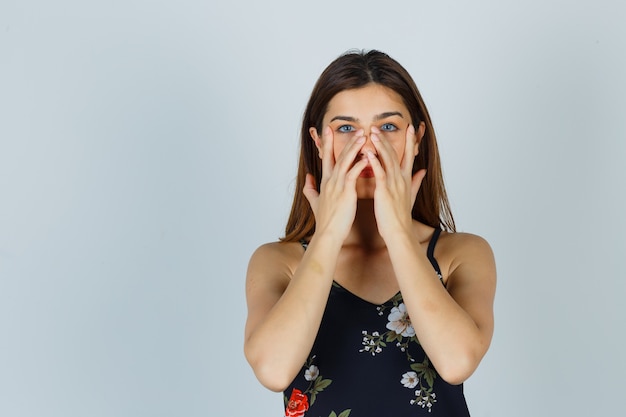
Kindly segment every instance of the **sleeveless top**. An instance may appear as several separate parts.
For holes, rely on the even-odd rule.
[[[285,417],[360,417],[469,416],[462,385],[450,385],[438,375],[421,346],[412,326],[400,292],[382,305],[375,305],[358,297],[337,283],[333,282],[321,324],[312,349],[301,371],[284,393]],[[429,243],[427,255],[443,285],[441,272],[433,255],[435,244],[442,230],[436,229]],[[307,243],[303,241],[302,245],[306,249]]]

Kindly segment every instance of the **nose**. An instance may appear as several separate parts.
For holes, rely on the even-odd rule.
[[[360,155],[363,156],[367,155],[367,153],[371,151],[375,156],[377,153],[377,151],[374,145],[373,145],[371,137],[372,133],[368,133],[364,134],[366,140],[362,147],[360,151]]]

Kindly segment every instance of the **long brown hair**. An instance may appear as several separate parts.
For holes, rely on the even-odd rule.
[[[360,88],[372,83],[378,84],[391,89],[401,96],[410,114],[413,126],[417,127],[421,121],[425,123],[425,132],[420,144],[420,150],[414,161],[413,173],[423,168],[427,168],[427,174],[423,181],[412,210],[412,218],[429,226],[455,232],[455,226],[444,184],[436,138],[430,117],[421,95],[409,73],[396,61],[383,52],[372,50],[368,52],[362,51],[350,51],[340,56],[327,67],[316,82],[304,113],[301,130],[300,154],[294,198],[283,241],[296,241],[310,237],[315,232],[315,219],[311,207],[302,192],[305,182],[306,172],[314,176],[319,191],[322,175],[322,165],[317,150],[309,132],[310,127],[315,127],[318,132],[322,132],[322,122],[329,102],[338,93],[344,90]]]

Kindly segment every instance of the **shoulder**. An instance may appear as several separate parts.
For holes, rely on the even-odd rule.
[[[495,281],[495,261],[493,252],[491,247],[487,240],[480,236],[474,234],[459,232],[451,233],[443,232],[437,245],[437,251],[440,255],[443,262],[447,267],[447,276],[450,277],[471,271],[481,271],[481,276],[492,276]]]
[[[245,288],[249,317],[263,317],[282,295],[288,286],[304,251],[299,242],[272,242],[260,246],[253,252],[248,265]]]
[[[462,254],[471,251],[487,252],[491,253],[492,252],[490,244],[482,237],[474,234],[462,232],[442,232],[440,238],[440,244],[448,250],[452,251],[458,254]]]
[[[248,277],[259,275],[279,275],[290,279],[302,257],[304,251],[300,242],[270,242],[259,246],[253,253],[250,259],[248,267]]]

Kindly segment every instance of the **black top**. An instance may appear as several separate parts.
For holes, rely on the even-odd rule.
[[[375,305],[353,294],[337,283],[333,282],[324,314],[314,345],[302,370],[284,392],[286,417],[352,417],[455,416],[469,416],[462,385],[450,385],[441,378],[434,369],[416,337],[400,293],[381,305]],[[427,255],[438,275],[442,279],[439,267],[433,255],[435,244],[442,230],[436,229],[429,243]]]

